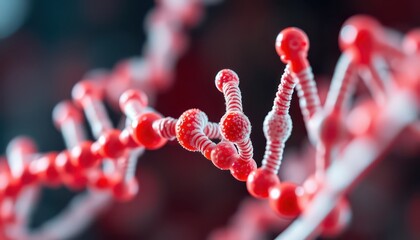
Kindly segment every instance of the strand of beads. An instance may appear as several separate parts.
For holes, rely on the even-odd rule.
[[[297,75],[292,73],[307,71],[309,65],[306,58],[309,43],[306,37],[301,30],[294,28],[289,28],[282,31],[279,35],[276,42],[276,48],[278,53],[282,60],[288,64],[281,79],[272,109],[268,114],[264,122],[264,133],[267,140],[266,151],[260,168],[250,174],[247,183],[247,187],[250,194],[258,198],[269,198],[272,208],[280,215],[286,217],[296,217],[301,211],[298,201],[299,195],[302,194],[301,189],[294,184],[286,182],[280,183],[278,173],[283,156],[285,144],[291,133],[292,127],[292,122],[289,113],[290,102],[292,97],[293,90],[297,83],[295,79],[306,79],[301,84],[299,97],[301,97],[301,106],[306,119],[310,118],[318,108],[318,99],[315,86],[309,78],[298,77]]]
[[[59,153],[33,154],[29,162],[22,164],[23,168],[18,166],[13,178],[7,165],[0,169],[0,177],[6,179],[1,186],[0,206],[8,206],[4,209],[13,209],[17,207],[15,203],[29,199],[35,199],[24,194],[32,186],[37,187],[42,183],[48,186],[64,185],[74,190],[81,190],[87,187],[91,191],[72,200],[68,208],[36,230],[28,231],[25,222],[28,214],[22,213],[17,222],[13,213],[21,211],[0,211],[0,222],[17,223],[18,231],[9,231],[9,224],[1,224],[0,231],[4,238],[47,239],[63,239],[70,238],[82,230],[113,198],[106,194],[110,191],[115,199],[128,200],[135,196],[138,188],[134,175],[137,158],[142,152],[143,145],[139,145],[132,138],[132,129],[131,124],[122,130],[113,129],[105,111],[102,99],[106,98],[111,106],[116,106],[121,93],[130,88],[139,88],[144,89],[153,97],[155,93],[167,88],[171,85],[175,64],[178,59],[186,49],[188,41],[185,30],[199,23],[202,18],[204,4],[212,4],[211,0],[205,2],[190,0],[175,3],[171,0],[165,0],[158,3],[156,8],[152,9],[146,22],[146,31],[148,35],[148,41],[144,49],[144,58],[137,57],[121,61],[112,72],[102,75],[100,81],[85,81],[78,84],[74,89],[74,96],[77,107],[82,107],[91,126],[96,142],[88,141],[82,127],[83,119],[81,113],[72,103],[64,102],[58,105],[54,111],[54,122],[63,134],[67,149]],[[217,136],[214,125],[205,129],[206,134]],[[144,115],[146,124],[157,117],[151,113]],[[72,227],[65,226],[68,222],[73,222]],[[27,204],[22,205],[33,206],[32,200]]]
[[[223,170],[230,170],[233,176],[240,181],[246,181],[250,172],[256,168],[256,162],[252,159],[253,151],[252,144],[249,138],[251,127],[248,119],[243,113],[240,92],[238,87],[239,79],[234,71],[225,69],[219,72],[216,76],[216,85],[225,95],[227,109],[227,113],[221,119],[220,123],[209,122],[206,114],[198,109],[191,109],[186,111],[177,119],[170,117],[164,117],[154,112],[154,110],[147,106],[147,98],[145,94],[139,91],[131,90],[124,93],[120,100],[120,106],[123,111],[131,122],[131,128],[132,138],[139,144],[143,145],[148,149],[156,149],[161,147],[169,140],[177,139],[178,143],[185,149],[189,151],[198,151],[208,159],[212,161],[215,166]],[[217,144],[210,139],[222,140]],[[234,147],[237,146],[238,150]]]

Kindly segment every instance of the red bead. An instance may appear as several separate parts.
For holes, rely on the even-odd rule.
[[[193,141],[198,139],[198,135],[204,135],[203,130],[205,126],[201,124],[203,121],[207,122],[207,117],[204,112],[198,109],[189,109],[182,114],[179,118],[176,124],[176,137],[180,145],[187,150],[192,151],[197,151],[196,141]]]
[[[302,186],[303,190],[303,194],[299,197],[299,205],[301,209],[305,209],[310,203],[315,195],[321,187],[322,181],[321,181],[314,176],[316,175],[312,175],[306,179]]]
[[[55,164],[56,168],[60,174],[67,175],[71,175],[76,173],[80,171],[81,170],[72,164],[74,163],[72,163],[69,151],[66,150],[59,153],[56,158]]]
[[[144,108],[148,106],[148,99],[147,95],[143,92],[139,90],[127,90],[121,95],[119,101],[119,105],[121,110],[125,109],[126,104],[131,101],[133,100],[139,103],[140,107],[143,108]]]
[[[345,127],[343,121],[342,123],[341,115],[338,111],[334,111],[331,113],[326,115],[326,116],[321,122],[319,128],[320,140],[325,144],[329,146],[342,139],[345,133]]]
[[[128,129],[124,129],[120,134],[119,139],[122,144],[127,148],[133,149],[132,148],[140,147],[140,145],[136,143],[131,135],[129,130]]]
[[[86,141],[73,148],[70,153],[71,160],[74,166],[79,167],[84,169],[93,167],[99,163],[100,157],[100,156],[92,151],[92,142],[88,141]]]
[[[102,99],[103,95],[103,90],[100,84],[94,84],[96,83],[89,81],[82,81],[80,82],[79,82],[73,87],[72,92],[72,97],[77,104],[81,106],[83,105],[82,103],[86,97],[91,97],[95,99]]]
[[[102,190],[106,190],[110,189],[114,186],[116,182],[116,178],[115,175],[111,174],[106,174],[100,170],[94,170],[89,176],[89,180],[90,186],[91,186],[95,189]]]
[[[134,177],[133,179],[126,181],[121,181],[116,184],[113,188],[113,196],[119,201],[129,201],[133,199],[137,194],[139,189],[139,185],[137,180]]]
[[[23,186],[21,181],[19,180],[21,179],[17,179],[10,177],[8,180],[7,185],[4,191],[4,195],[8,197],[15,198],[19,195],[21,191]]]
[[[217,145],[213,143],[212,145],[208,146],[205,150],[203,154],[208,160],[212,160],[211,155],[211,153],[216,146]]]
[[[54,122],[57,128],[60,128],[63,123],[69,119],[71,119],[77,122],[82,122],[83,120],[83,116],[79,109],[76,108],[71,102],[67,101],[63,101],[56,105],[53,110],[53,116]]]
[[[88,179],[84,172],[83,172],[81,168],[74,166],[72,162],[70,157],[70,153],[66,150],[57,155],[55,162],[55,166],[60,175],[60,179],[63,181],[66,186],[73,190],[80,190],[87,186],[88,180]]]
[[[223,141],[219,143],[218,143],[211,153],[211,159],[214,165],[220,169],[225,170],[229,169],[235,161],[239,158],[235,147],[232,143],[224,141]]]
[[[30,185],[34,183],[38,180],[38,177],[36,173],[32,170],[30,166],[33,161],[32,162],[28,164],[24,164],[24,168],[21,176],[20,177],[21,184],[24,186]]]
[[[68,188],[75,191],[79,191],[86,187],[88,183],[88,178],[85,174],[81,172],[78,172],[70,176],[65,176],[63,177],[63,181]]]
[[[339,44],[342,51],[349,51],[353,54],[355,58],[353,60],[359,63],[365,64],[369,64],[371,62],[371,58],[376,46],[376,39],[380,33],[381,27],[380,23],[371,17],[364,15],[358,15],[350,18],[345,22],[340,32],[339,39]]]
[[[2,171],[0,173],[0,205],[2,201],[2,200],[5,196],[5,188],[6,190],[8,183],[9,185],[9,178],[10,178],[9,174],[6,173]]]
[[[378,120],[379,115],[378,114],[378,105],[372,100],[365,100],[356,104],[346,118],[346,125],[348,132],[356,136],[361,136],[371,134],[375,129],[376,123]]]
[[[251,125],[248,119],[243,113],[235,111],[232,111],[227,113],[221,118],[220,125],[220,129],[222,134],[226,140],[236,143],[241,142],[248,138],[251,132]]]
[[[320,226],[321,226],[321,231],[322,236],[327,237],[332,237],[336,236],[342,232],[347,226],[349,223],[351,216],[351,212],[349,204],[347,200],[343,198],[342,198],[330,213],[323,221]]]
[[[108,158],[115,159],[123,155],[125,151],[125,145],[121,142],[120,137],[121,131],[117,130],[110,130],[112,131],[107,131],[106,133],[99,137],[98,141],[99,145],[99,154],[104,158]]]
[[[403,42],[403,49],[405,53],[409,55],[414,54],[419,54],[420,52],[420,29],[418,28],[413,30],[412,30],[405,35]]]
[[[137,119],[132,122],[132,126],[133,130],[132,135],[133,139],[139,144],[144,146],[146,149],[153,150],[160,148],[166,144],[167,140],[159,135],[153,128],[153,122],[163,117],[159,114],[154,112],[148,112],[140,115]]]
[[[275,46],[277,53],[281,58],[284,63],[290,63],[292,72],[298,73],[310,66],[306,58],[309,47],[309,41],[307,35],[300,29],[294,27],[290,27],[281,31],[277,37]]]
[[[3,228],[4,225],[16,223],[16,210],[15,212],[16,206],[16,201],[10,200],[12,199],[8,199],[5,201],[0,202],[0,223]],[[11,239],[9,238],[1,238],[2,237],[0,234],[0,238],[2,239]]]
[[[257,198],[268,198],[270,189],[280,183],[280,181],[277,175],[263,168],[259,168],[249,174],[247,181],[247,188],[249,193],[253,196]]]
[[[277,185],[271,188],[269,193],[270,203],[271,208],[279,215],[283,217],[290,218],[295,218],[301,213],[301,209],[299,205],[299,197],[303,195],[303,189],[292,183],[285,182]]]
[[[245,161],[241,159],[238,159],[238,160],[234,162],[230,169],[230,171],[233,177],[238,180],[243,182],[247,181],[248,177],[250,173],[256,170],[257,166],[256,162],[252,159]]]
[[[221,92],[223,92],[223,85],[227,83],[232,84],[238,86],[239,84],[239,78],[237,74],[233,71],[229,69],[224,69],[220,71],[219,71],[216,76],[215,78],[215,82],[217,89]]]
[[[31,170],[37,174],[37,175],[46,185],[51,186],[58,186],[60,183],[60,174],[55,164],[56,156],[57,158],[57,153],[49,153],[51,154],[47,154],[39,159],[36,160],[31,162],[31,167],[30,165]]]

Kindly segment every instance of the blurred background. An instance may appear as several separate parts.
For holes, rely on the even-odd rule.
[[[403,32],[420,25],[420,0],[365,0],[327,1],[296,0],[284,1],[269,0],[263,1],[231,0],[206,8],[206,16],[199,26],[187,34],[191,37],[189,49],[177,64],[175,83],[171,89],[157,96],[156,109],[166,116],[178,117],[185,110],[195,107],[206,112],[210,120],[217,122],[224,113],[223,95],[214,88],[214,76],[222,68],[232,68],[240,77],[245,112],[253,125],[252,136],[257,162],[260,166],[265,144],[262,129],[263,118],[270,109],[284,67],[274,50],[274,41],[279,31],[287,26],[296,26],[306,31],[311,41],[309,57],[321,91],[327,87],[339,54],[337,39],[341,25],[350,16],[361,13],[372,15],[385,25]],[[60,1],[0,0],[0,144],[3,154],[7,144],[13,137],[23,134],[35,139],[41,152],[64,149],[64,145],[60,134],[54,127],[51,118],[51,111],[58,101],[70,98],[71,88],[89,70],[99,68],[111,69],[121,59],[139,55],[146,38],[143,28],[145,15],[154,5],[153,0],[86,0]],[[137,174],[141,187],[139,195],[131,202],[123,204],[116,203],[75,239],[205,239],[212,230],[226,225],[244,197],[248,197],[245,184],[236,181],[227,173],[217,169],[199,154],[187,152],[175,143],[170,143],[162,149],[148,152],[140,159]],[[336,239],[420,239],[420,152],[418,147],[395,146],[352,192],[349,197],[353,211],[353,219],[347,231]],[[34,214],[31,226],[36,227],[59,212],[75,194],[67,189],[43,189],[43,196]],[[285,150],[299,166],[299,157],[306,135],[296,97],[290,110],[294,124],[293,132]],[[279,231],[267,232],[267,238],[272,239]],[[284,179],[294,174],[282,171]],[[120,113],[114,113],[116,120]]]

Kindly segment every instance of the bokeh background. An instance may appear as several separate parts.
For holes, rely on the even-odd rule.
[[[403,32],[420,25],[420,0],[366,0],[326,1],[297,0],[283,1],[269,0],[263,1],[231,0],[206,8],[206,16],[199,26],[190,32],[190,48],[177,64],[175,83],[171,89],[157,96],[156,109],[166,116],[178,117],[185,110],[195,107],[205,111],[211,121],[218,121],[224,112],[223,96],[214,88],[214,77],[219,69],[232,68],[240,75],[245,112],[253,125],[252,135],[257,163],[262,159],[265,142],[262,131],[262,121],[271,107],[275,91],[284,67],[274,50],[274,40],[280,30],[289,26],[297,26],[306,31],[311,41],[309,57],[320,86],[327,86],[339,54],[337,39],[341,24],[350,16],[361,13],[372,15],[385,25]],[[155,4],[150,0],[75,0],[71,1],[27,0],[0,0],[0,145],[3,153],[8,141],[17,135],[27,135],[35,139],[41,152],[64,149],[61,136],[52,124],[51,111],[58,101],[70,98],[71,87],[89,70],[99,68],[111,69],[119,60],[140,54],[146,38],[143,28],[145,15]],[[140,160],[137,175],[141,184],[141,192],[132,202],[123,204],[116,203],[75,239],[205,239],[212,230],[226,225],[243,198],[247,196],[245,185],[234,180],[228,172],[219,171],[199,154],[186,152],[175,143],[170,143],[161,150],[146,153]],[[349,229],[337,239],[420,239],[420,148],[396,146],[388,154],[349,195],[354,216]],[[36,227],[59,212],[75,194],[64,189],[43,189],[43,195],[31,222],[32,227]],[[287,144],[286,152],[298,152],[307,137],[297,103],[293,101],[291,110],[294,123],[293,133]],[[279,231],[267,232],[268,239],[273,238]],[[117,120],[119,112],[112,115]]]

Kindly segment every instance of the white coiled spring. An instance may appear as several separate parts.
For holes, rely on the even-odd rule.
[[[317,113],[321,109],[319,96],[314,78],[311,67],[309,67],[301,72],[296,74],[297,79],[298,77],[298,82],[296,86],[297,94],[299,98],[300,107],[301,107],[302,114],[306,122],[308,120]]]
[[[222,134],[221,136],[220,128],[218,123],[208,122],[205,128],[204,129],[204,133],[208,138],[213,139],[222,139]]]
[[[174,140],[176,137],[176,125],[177,119],[175,119],[171,117],[167,117],[160,119],[153,122],[153,128],[160,136],[169,140]]]
[[[286,66],[284,73],[282,76],[274,102],[272,109],[267,115],[264,121],[263,129],[265,137],[267,141],[264,157],[262,163],[262,167],[268,170],[274,174],[277,174],[282,161],[285,143],[290,136],[292,128],[292,121],[289,113],[290,103],[292,98],[293,90],[296,84],[295,78],[292,75],[289,70],[289,66]]]
[[[226,112],[235,111],[241,112],[243,111],[241,94],[240,90],[237,85],[231,83],[227,83],[223,85],[223,93],[225,98],[226,106]]]
[[[337,109],[342,109],[346,103],[348,99],[354,88],[355,82],[355,67],[350,56],[345,53],[340,56],[332,78],[331,86],[328,92],[327,100],[326,101],[325,108],[331,110],[332,108]]]
[[[253,148],[252,143],[250,139],[251,138],[246,138],[243,142],[235,143],[238,147],[238,152],[241,158],[242,159],[246,161],[247,160],[251,160],[253,157]]]
[[[196,116],[196,117],[193,122],[194,128],[194,129],[191,134],[192,135],[190,144],[195,147],[202,153],[204,154],[205,150],[210,146],[215,144],[206,136],[206,135],[204,131],[205,128],[208,124],[208,119],[205,113],[201,111]]]

